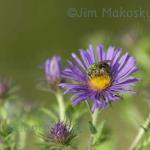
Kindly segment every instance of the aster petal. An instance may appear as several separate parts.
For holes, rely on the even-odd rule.
[[[72,100],[72,104],[75,105],[76,105],[87,98],[87,95],[81,95],[77,97]]]
[[[108,93],[107,91],[107,96],[110,102],[111,101],[115,101],[121,98],[120,97],[120,96],[110,91]]]
[[[114,50],[115,48],[111,46],[108,48],[107,55],[106,53],[107,57],[106,55],[106,60],[112,60],[114,54]]]
[[[112,68],[111,67],[111,72],[113,79],[114,80],[117,76],[120,71],[127,61],[129,57],[129,54],[127,53],[125,53],[120,59],[117,63],[116,62]]]
[[[122,70],[122,68],[127,61],[129,57],[129,55],[130,54],[126,53],[120,58],[119,63],[118,71],[120,71],[121,68]]]
[[[98,45],[97,48],[98,62],[100,62],[104,60],[105,60],[106,55],[103,49],[103,45]]]
[[[108,91],[109,91],[109,94],[110,92],[113,96],[113,94],[117,96],[115,93],[122,92],[124,93],[129,92],[132,94],[133,94],[137,93],[131,89],[131,83],[130,86],[127,84],[123,85],[115,85],[110,87]]]
[[[106,104],[109,103],[108,95],[104,92],[103,95],[103,99],[104,99]]]
[[[72,56],[74,59],[79,65],[81,67],[85,70],[85,67],[81,61],[76,54],[72,53]]]
[[[72,104],[75,105],[76,105],[82,101],[88,98],[89,96],[90,98],[91,93],[90,93],[86,91],[85,92],[81,92],[81,94],[79,91],[79,93],[75,95],[76,96],[72,98]]]
[[[111,63],[112,67],[116,64],[116,63],[122,51],[122,48],[118,48],[114,53],[114,56],[112,60],[112,65]]]
[[[92,64],[92,60],[90,56],[89,57],[89,53],[81,49],[80,50],[80,54],[82,58],[82,60],[83,60],[85,65],[87,68]]]
[[[87,51],[91,59],[91,62],[92,64],[96,62],[95,61],[94,50],[92,46],[93,45],[89,45],[89,49],[88,47]]]
[[[129,76],[131,77],[126,78],[125,80],[121,80],[121,81],[115,84],[116,85],[127,84],[140,81],[141,79],[133,77]]]
[[[49,75],[50,73],[50,68],[51,60],[49,59],[47,59],[44,65],[45,69],[45,74]]]
[[[65,83],[61,83],[60,86],[64,88],[65,86],[67,88],[65,92],[65,94],[69,92],[73,92],[76,93],[80,92],[81,94],[81,91],[86,91],[88,89],[87,86],[81,84],[77,84]]]
[[[70,61],[68,61],[69,66],[68,67],[68,68],[63,71],[62,75],[63,77],[67,77],[67,76],[72,79],[73,77],[75,80],[76,81],[81,81],[82,82],[86,80],[86,74],[82,72],[78,66],[72,62]]]
[[[64,78],[68,79],[78,82],[80,82],[78,81],[82,82],[81,79],[76,76],[72,76],[70,72],[70,74],[65,72],[62,73],[62,78]]]
[[[125,64],[119,72],[117,76],[117,79],[128,76],[128,75],[133,73],[137,71],[138,70],[136,66],[136,63],[134,58],[130,56]]]
[[[106,101],[105,100],[107,99],[102,99],[101,106],[101,107],[103,110],[106,106]]]
[[[94,112],[96,110],[94,109],[100,108],[101,104],[100,100],[96,98],[94,100],[94,104],[92,106],[91,111]]]
[[[67,79],[73,80],[79,82],[84,82],[85,81],[84,77],[83,77],[78,74],[73,73],[75,72],[71,72],[64,70],[62,73],[62,77],[65,78],[69,78]]]

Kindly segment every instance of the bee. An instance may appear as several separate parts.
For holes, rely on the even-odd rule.
[[[110,75],[110,69],[111,69],[109,64],[108,63],[112,62],[109,60],[103,60],[105,61],[101,61],[100,63],[95,63],[93,64],[89,67],[87,72],[88,76],[92,78],[92,77],[104,75]]]

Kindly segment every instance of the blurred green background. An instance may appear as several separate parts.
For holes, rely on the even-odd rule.
[[[146,17],[116,17],[102,16],[102,10],[106,8],[119,9],[122,7],[127,10],[132,9],[137,9],[141,8],[148,13],[144,15],[150,16],[150,3],[148,0],[142,1],[143,0],[119,1],[103,0],[99,1],[93,0],[94,1],[87,0],[85,1],[55,0],[0,0],[0,75],[10,77],[21,87],[20,91],[22,96],[38,105],[44,106],[51,105],[55,100],[51,94],[40,91],[36,88],[37,83],[43,78],[43,72],[39,66],[46,58],[56,54],[61,55],[65,66],[66,62],[66,59],[71,59],[69,54],[73,51],[77,53],[79,48],[87,48],[89,44],[93,44],[95,46],[100,43],[104,44],[106,49],[109,45],[113,45],[117,47],[124,47],[124,52],[127,50],[136,57],[140,72],[136,73],[136,76],[143,79],[135,88],[139,93],[133,96],[125,95],[123,101],[119,101],[114,104],[112,108],[108,107],[101,115],[100,117],[106,120],[112,131],[114,144],[107,142],[108,150],[112,149],[113,145],[118,150],[126,150],[135,136],[140,123],[142,123],[150,111],[149,102],[150,94],[150,78],[149,80],[150,72],[149,68],[150,54],[150,28],[149,30],[150,22]],[[82,142],[80,144],[80,150],[85,149],[85,144],[82,143],[86,141],[87,137],[86,129],[83,124],[83,128],[81,135]],[[85,17],[82,11],[84,9],[86,14],[90,10],[94,10],[97,17]],[[81,16],[72,16],[67,12],[74,7]],[[34,144],[29,142],[27,149],[37,149]]]

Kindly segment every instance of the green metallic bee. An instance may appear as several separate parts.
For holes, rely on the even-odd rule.
[[[109,64],[107,63],[111,61],[110,60],[106,60],[104,61],[103,61],[99,63],[95,63],[90,66],[87,71],[87,73],[90,78],[98,76],[104,75],[108,74],[106,75],[110,75],[110,69],[111,69]]]

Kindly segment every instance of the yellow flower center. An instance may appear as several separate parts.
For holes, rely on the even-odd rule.
[[[89,87],[93,90],[102,90],[106,88],[110,85],[111,81],[111,76],[110,78],[109,74],[102,74],[104,75],[95,76],[89,79],[88,83]]]

